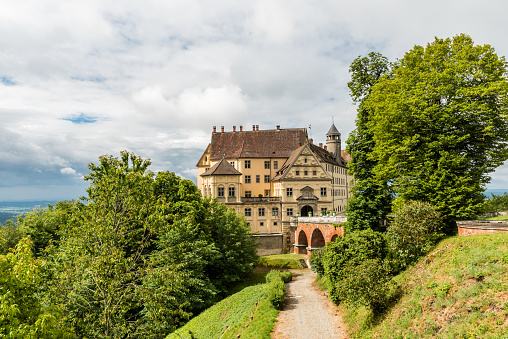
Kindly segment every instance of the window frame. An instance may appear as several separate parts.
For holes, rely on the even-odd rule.
[[[244,168],[246,169],[250,169],[251,167],[251,161],[249,160],[245,160],[244,163]]]

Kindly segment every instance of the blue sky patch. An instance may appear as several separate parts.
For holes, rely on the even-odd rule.
[[[5,85],[8,86],[12,86],[16,85],[16,83],[11,77],[5,76],[0,76],[0,82]]]
[[[81,113],[78,115],[74,115],[70,117],[64,118],[62,119],[65,120],[73,122],[71,123],[80,124],[93,123],[97,121],[97,117],[85,114],[86,113]]]

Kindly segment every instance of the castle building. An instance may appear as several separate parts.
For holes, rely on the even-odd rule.
[[[308,137],[306,128],[282,129],[278,126],[272,130],[259,130],[259,126],[254,125],[252,130],[244,131],[241,125],[237,132],[235,125],[232,132],[225,132],[223,126],[219,133],[214,126],[210,143],[197,163],[198,173],[197,184],[203,195],[215,198],[245,217],[251,226],[252,232],[266,238],[266,243],[272,254],[291,251],[294,236],[290,229],[290,221],[292,217],[326,214],[344,214],[354,178],[348,174],[347,163],[349,156],[341,147],[341,135],[333,123],[326,136],[326,145],[316,145]]]

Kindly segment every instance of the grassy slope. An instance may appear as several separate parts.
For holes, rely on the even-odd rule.
[[[241,334],[241,338],[270,338],[270,333],[277,316],[278,312],[266,297],[268,288],[268,284],[261,284],[248,287],[237,293],[221,301],[189,321],[186,325],[167,337],[167,339],[192,338],[190,331],[197,338],[208,338],[212,339],[221,338],[236,338],[237,334]],[[229,327],[226,332],[226,326]]]
[[[499,215],[501,216],[497,216],[485,218],[478,218],[481,220],[492,220],[503,221],[507,221],[508,219],[508,215]]]
[[[433,252],[413,267],[396,277],[395,281],[401,286],[402,295],[386,313],[376,319],[366,308],[352,309],[341,306],[345,320],[348,324],[352,337],[371,338],[492,338],[505,337],[508,333],[508,234],[504,233],[467,237],[454,237],[442,241]]]
[[[260,267],[266,267],[288,269],[303,269],[298,259],[303,259],[303,256],[296,254],[282,254],[280,255],[276,255],[264,256],[260,257],[256,265]]]

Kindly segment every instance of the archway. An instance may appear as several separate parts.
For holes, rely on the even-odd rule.
[[[334,234],[331,239],[331,241],[335,241],[337,239],[338,235],[336,234]]]
[[[307,254],[307,250],[308,242],[306,233],[302,230],[301,230],[298,235],[298,242],[297,244],[298,254]]]
[[[309,212],[312,213],[313,213],[313,208],[311,206],[307,205],[306,205],[302,207],[301,212],[301,216],[303,217],[308,216]]]
[[[311,239],[311,248],[320,247],[324,247],[325,245],[325,240],[323,234],[319,228],[317,228],[312,232]]]

